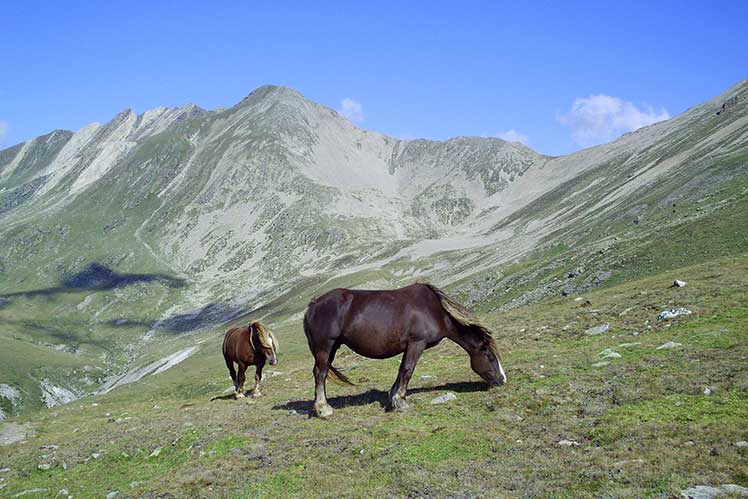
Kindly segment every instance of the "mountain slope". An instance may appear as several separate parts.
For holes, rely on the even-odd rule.
[[[92,124],[75,133],[57,131],[0,152],[0,338],[11,361],[0,369],[0,380],[25,392],[22,403],[0,398],[7,413],[38,407],[48,391],[67,391],[75,397],[147,374],[168,363],[172,355],[197,346],[229,321],[250,314],[275,322],[297,323],[308,297],[334,285],[392,287],[424,278],[448,286],[469,303],[485,310],[518,306],[561,293],[578,293],[642,267],[640,257],[675,233],[686,239],[690,230],[709,220],[710,227],[729,227],[746,214],[746,142],[748,138],[748,85],[742,82],[725,93],[670,120],[632,132],[611,143],[557,158],[545,157],[521,145],[496,139],[460,137],[443,142],[399,140],[357,128],[332,110],[308,101],[290,88],[263,86],[232,108],[210,112],[194,106],[155,109],[139,115],[127,109],[106,124]],[[738,104],[716,116],[722,101],[736,96]],[[744,251],[741,238],[725,254]]]

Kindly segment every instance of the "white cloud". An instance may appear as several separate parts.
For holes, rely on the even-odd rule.
[[[624,101],[619,98],[602,94],[575,99],[569,112],[558,117],[558,121],[571,129],[574,141],[579,145],[585,147],[612,140],[624,133],[670,118],[669,113],[664,108],[657,111],[652,107],[647,105],[640,108],[628,101]]]
[[[528,135],[519,132],[513,129],[511,129],[506,131],[498,133],[496,136],[506,141],[515,142],[521,143],[526,146],[529,144],[529,139]]]
[[[3,121],[0,121],[0,147],[4,146],[5,137],[7,133],[8,127],[7,123]]]
[[[348,119],[353,122],[363,122],[365,118],[363,112],[361,103],[354,100],[346,96],[341,102],[341,108],[338,112]]]

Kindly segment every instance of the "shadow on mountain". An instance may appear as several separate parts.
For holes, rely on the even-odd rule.
[[[194,311],[176,314],[165,319],[154,321],[133,320],[125,318],[113,319],[103,323],[115,327],[143,327],[157,331],[166,331],[178,334],[187,333],[209,327],[218,327],[236,319],[244,313],[244,309],[223,303],[211,303]]]
[[[34,290],[10,293],[0,295],[0,306],[7,303],[7,298],[25,297],[48,296],[64,293],[78,292],[87,290],[96,291],[108,290],[125,287],[137,283],[159,283],[168,287],[175,288],[186,286],[186,280],[159,273],[134,274],[118,273],[103,265],[96,263],[91,263],[79,272],[61,277],[59,286]]]
[[[369,389],[368,391],[354,395],[346,395],[327,398],[330,406],[336,409],[353,406],[362,406],[377,403],[382,407],[387,407],[388,392],[375,389]],[[460,382],[458,383],[446,383],[438,386],[426,387],[420,387],[408,389],[407,393],[410,395],[417,393],[421,393],[441,391],[449,391],[461,393],[466,392],[487,391],[489,386],[482,382]],[[311,414],[313,404],[313,400],[300,400],[296,401],[290,401],[284,404],[276,405],[271,409],[278,410],[294,410],[298,412],[307,412]]]

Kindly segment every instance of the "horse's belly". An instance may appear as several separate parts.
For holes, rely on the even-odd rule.
[[[393,357],[402,353],[404,349],[401,343],[399,336],[389,335],[384,336],[360,334],[344,334],[341,342],[347,346],[356,353],[365,357],[382,359]]]

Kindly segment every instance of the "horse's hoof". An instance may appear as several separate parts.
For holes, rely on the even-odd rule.
[[[259,392],[252,391],[251,396],[253,398],[257,398],[263,395]]]
[[[243,398],[245,397],[244,393],[240,392],[236,392],[235,394],[235,398],[238,399]]]
[[[391,410],[399,412],[405,412],[409,409],[409,405],[405,402],[405,400],[401,398],[393,398],[391,402]]]
[[[333,412],[332,408],[327,404],[324,405],[319,407],[315,406],[314,410],[317,416],[323,419],[326,419],[332,416]]]

